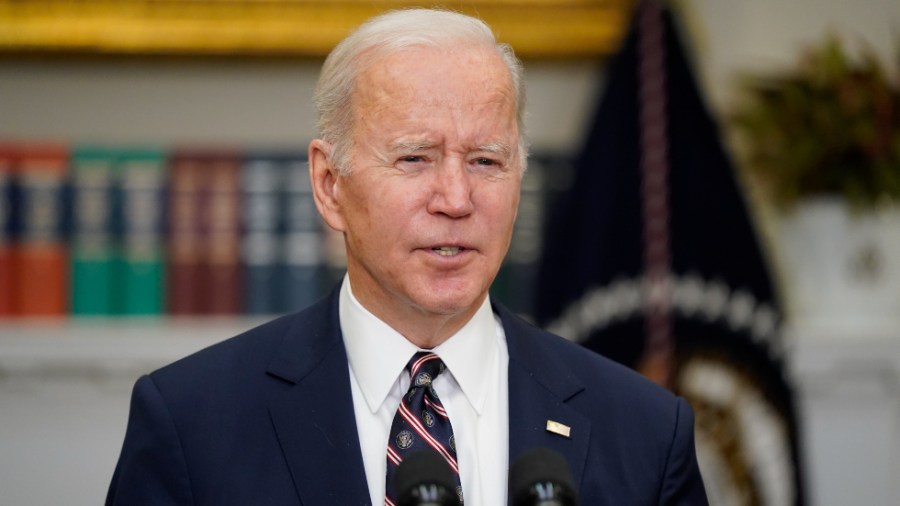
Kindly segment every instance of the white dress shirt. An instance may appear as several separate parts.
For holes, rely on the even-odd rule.
[[[449,416],[456,443],[461,482],[466,506],[493,506],[506,504],[508,463],[508,354],[504,331],[487,298],[469,322],[445,342],[432,350],[443,360],[447,368],[434,382],[434,387]],[[402,396],[407,392],[410,380],[404,369],[408,361],[419,349],[400,334],[363,307],[353,295],[349,278],[345,276],[340,294],[339,319],[348,356],[353,402],[366,477],[373,506],[384,504],[386,465],[386,451],[391,425]]]

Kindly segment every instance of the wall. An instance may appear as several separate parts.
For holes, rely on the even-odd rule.
[[[0,138],[52,138],[77,142],[148,143],[166,146],[176,143],[228,143],[250,147],[303,147],[315,135],[315,120],[311,100],[320,61],[249,61],[146,59],[138,61],[66,58],[60,59],[5,61],[0,66]],[[528,107],[530,137],[537,149],[571,149],[580,141],[582,125],[599,88],[600,62],[586,61],[534,62],[529,64],[526,85],[530,93]]]
[[[752,1],[730,0],[677,0],[685,9],[685,20],[692,34],[699,70],[706,85],[708,97],[719,107],[723,107],[732,94],[735,75],[739,72],[792,64],[803,47],[821,42],[826,33],[837,34],[854,48],[870,46],[881,56],[884,62],[896,62],[900,54],[900,4],[894,0],[759,0]]]
[[[318,61],[277,61],[117,60],[58,58],[45,60],[0,60],[0,139],[55,138],[77,142],[152,143],[229,143],[254,147],[302,146],[314,134],[310,102]],[[21,328],[0,321],[0,486],[7,504],[96,504],[101,502],[124,429],[129,386],[139,374],[247,326],[248,322],[170,328],[162,324],[106,328],[98,337],[94,331],[52,326]],[[900,491],[894,480],[900,470],[900,399],[898,392],[900,328],[865,336],[827,336],[796,333],[792,364],[803,395],[801,406],[806,428],[804,443],[814,504],[837,505],[856,503],[877,505],[900,504]],[[792,62],[800,45],[818,41],[829,28],[851,37],[864,37],[886,57],[893,55],[892,40],[900,31],[900,4],[894,0],[683,0],[687,24],[693,36],[697,66],[712,103],[721,111],[727,102],[734,71]],[[529,128],[535,149],[575,150],[602,83],[599,62],[582,61],[528,62]]]

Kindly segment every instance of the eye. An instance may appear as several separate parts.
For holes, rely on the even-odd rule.
[[[475,157],[470,160],[469,165],[472,170],[483,172],[491,173],[503,171],[505,166],[502,160],[490,157]]]
[[[425,155],[402,155],[397,158],[395,166],[398,169],[406,173],[417,173],[426,170],[431,164],[431,159]]]

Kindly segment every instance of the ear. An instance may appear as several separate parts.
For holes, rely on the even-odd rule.
[[[320,139],[315,139],[310,143],[308,151],[311,185],[316,206],[320,214],[328,225],[337,231],[342,232],[346,229],[342,211],[338,181],[340,177],[331,162],[330,157],[333,145]]]

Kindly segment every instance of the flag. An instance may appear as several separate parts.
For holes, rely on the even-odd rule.
[[[797,423],[792,388],[785,376],[779,330],[782,311],[733,168],[719,140],[717,127],[702,100],[670,13],[659,0],[637,2],[631,28],[620,50],[607,68],[605,91],[582,152],[576,157],[571,187],[559,197],[547,223],[534,312],[540,325],[634,368],[688,399],[695,410],[698,455],[711,505],[803,505]]]

